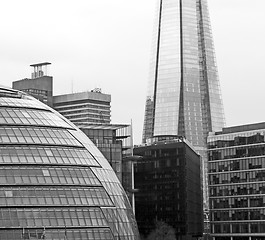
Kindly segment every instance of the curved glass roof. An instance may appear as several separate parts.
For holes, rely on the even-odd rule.
[[[54,110],[23,92],[0,86],[0,217],[0,240],[15,239],[52,239],[56,240],[75,239],[81,240],[86,239],[109,239],[138,240],[139,236],[136,222],[126,195],[117,177],[108,162],[87,136],[66,119]]]

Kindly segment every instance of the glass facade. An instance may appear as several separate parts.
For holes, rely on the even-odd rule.
[[[259,239],[265,239],[265,146],[265,123],[228,128],[224,128],[222,132],[218,132],[209,136],[208,141],[209,173],[210,214],[211,230],[213,237],[217,240],[225,240],[229,236],[229,240],[242,239],[254,240]]]
[[[90,140],[70,122],[49,107],[39,102],[32,97],[16,90],[0,87],[0,216],[0,240],[15,239],[49,239],[60,240],[71,239],[138,240],[139,236],[137,226],[127,196],[113,170],[105,158]]]
[[[209,17],[206,0],[159,0],[156,14],[150,70],[146,103],[143,136],[143,143],[147,139],[153,136],[164,135],[178,135],[185,136],[202,156],[202,163],[204,194],[204,207],[208,209],[207,172],[207,158],[206,154],[207,144],[207,136],[210,131],[216,131],[221,130],[225,123],[223,107],[214,50]]]
[[[108,161],[121,183],[128,197],[132,207],[134,210],[134,198],[132,188],[133,190],[133,177],[131,157],[133,153],[132,125],[116,124],[84,124],[79,126],[80,130],[85,133],[101,152]]]
[[[123,178],[124,173],[123,168],[124,162],[122,161],[123,157],[127,156],[128,154],[132,155],[132,130],[131,125],[107,124],[84,124],[79,126],[80,130],[86,134],[90,139],[97,147],[108,161],[122,184],[123,184]],[[125,186],[122,187],[126,190]]]

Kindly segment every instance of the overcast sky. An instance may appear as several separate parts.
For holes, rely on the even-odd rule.
[[[103,93],[112,94],[112,123],[129,123],[133,119],[134,136],[135,144],[139,144],[141,139],[148,74],[154,16],[156,4],[156,0],[49,0],[42,1],[30,0],[9,0],[0,2],[0,75],[1,79],[0,84],[10,86],[13,81],[29,77],[31,72],[30,64],[47,61],[52,63],[49,73],[54,77],[54,93],[59,94],[89,90],[97,87],[101,88]],[[265,111],[262,107],[265,99],[265,13],[265,0],[212,0],[208,0],[221,87],[226,117],[227,126],[265,121]]]

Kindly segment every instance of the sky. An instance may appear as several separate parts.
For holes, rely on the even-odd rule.
[[[133,121],[134,144],[140,144],[142,132],[149,66],[153,26],[156,4],[156,0],[56,0],[37,1],[33,0],[9,0],[0,2],[0,69],[1,85],[11,86],[13,81],[29,77],[32,70],[30,64],[42,62],[52,62],[48,72],[54,79],[54,95],[83,91],[89,91],[95,88],[101,88],[103,93],[111,94],[112,123],[128,124]],[[227,126],[231,126],[265,121],[265,112],[262,107],[265,99],[265,12],[265,0],[246,0],[208,0],[212,28]]]

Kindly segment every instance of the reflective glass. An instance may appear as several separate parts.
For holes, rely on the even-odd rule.
[[[7,163],[22,162],[32,164],[32,163],[53,164],[71,164],[82,165],[95,166],[99,166],[99,164],[93,156],[87,150],[83,148],[57,147],[50,147],[34,146],[30,147],[26,146],[18,146],[20,147],[12,146],[2,146],[0,149],[0,163]]]
[[[206,141],[208,133],[212,131],[219,131],[225,126],[225,122],[223,106],[214,49],[209,16],[206,0],[197,1],[193,0],[163,0],[158,2],[155,20],[155,26],[153,38],[149,78],[146,102],[143,132],[143,144],[148,138],[159,135],[178,135],[185,136],[202,156],[202,170],[204,193],[204,208],[209,208],[208,204],[207,175],[208,167],[206,155]]]
[[[101,185],[99,181],[92,172],[89,168],[55,167],[37,167],[26,166],[28,167],[3,166],[0,171],[0,176],[2,181],[1,184],[6,185],[11,185],[15,184],[17,185],[38,184],[51,185],[62,184],[69,183],[67,184],[88,185],[94,185],[98,186]]]
[[[44,104],[41,103],[37,101],[31,101],[34,99],[30,96],[27,96],[23,98],[13,98],[1,97],[0,100],[0,106],[13,107],[30,108],[37,109],[41,109],[45,110],[50,108]]]
[[[53,110],[29,96],[15,90],[0,88],[0,218],[0,239],[74,239],[90,239],[94,240],[107,239],[140,240],[139,234],[129,202],[123,189],[113,170],[106,159],[90,140],[77,128]],[[106,212],[112,212],[111,216]]]
[[[49,128],[42,128],[16,127],[0,127],[0,143],[5,144],[11,143],[18,144],[36,144],[59,145],[81,146],[81,143],[76,139],[66,130],[57,129]]]
[[[252,124],[254,125],[226,128],[221,132],[215,134],[211,134],[208,138],[209,178],[210,210],[211,227],[214,234],[221,236],[226,233],[241,234],[243,233],[249,236],[253,236],[265,230],[262,223],[265,219],[265,213],[264,209],[265,205],[265,166],[264,162],[265,150],[265,124]]]
[[[22,109],[14,109],[2,108],[0,112],[0,123],[5,124],[9,124],[30,125],[34,125],[53,126],[69,128],[73,128],[68,123],[51,112],[45,111],[36,110],[28,109],[20,108]]]
[[[2,216],[1,223],[2,221],[1,227],[8,227],[12,226],[14,227],[27,226],[27,228],[38,227],[47,227],[51,226],[56,227],[65,227],[66,222],[68,226],[82,227],[93,226],[98,227],[102,227],[107,226],[107,223],[100,208],[91,208],[58,208],[54,209],[50,208],[37,208],[39,209],[31,208],[24,209],[14,208],[10,208],[0,209]],[[83,226],[75,219],[83,219]],[[54,221],[51,220],[56,218],[56,225],[53,225]]]

